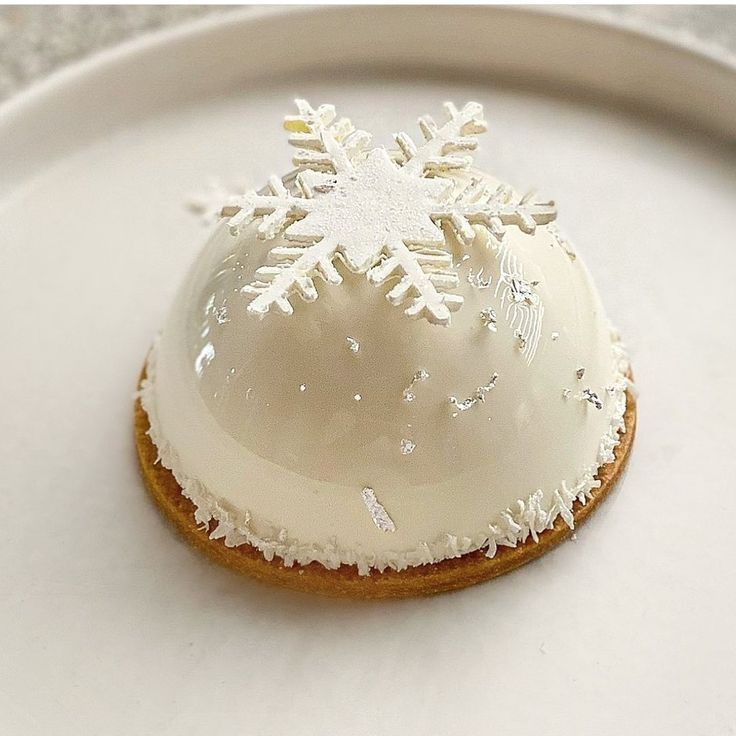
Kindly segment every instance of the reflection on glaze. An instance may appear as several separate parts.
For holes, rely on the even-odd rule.
[[[215,350],[213,344],[208,342],[203,347],[197,356],[194,363],[194,369],[197,376],[201,377],[204,370],[215,357]]]

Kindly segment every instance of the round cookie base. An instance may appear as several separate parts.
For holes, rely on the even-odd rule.
[[[329,569],[317,562],[286,567],[278,557],[268,561],[258,549],[248,544],[228,548],[222,539],[212,539],[208,536],[216,524],[211,521],[209,529],[198,526],[194,519],[195,507],[185,496],[170,470],[157,461],[158,452],[148,433],[150,427],[148,417],[138,398],[135,405],[135,439],[140,466],[145,484],[156,503],[188,542],[218,563],[263,582],[275,584],[292,589],[326,596],[359,599],[383,599],[427,596],[471,586],[505,574],[541,556],[571,536],[573,532],[560,516],[555,521],[553,527],[540,533],[536,543],[530,538],[515,547],[500,547],[492,559],[479,550],[435,563],[408,568],[399,572],[390,569],[361,576],[353,565],[342,565],[336,569]],[[576,528],[588,518],[613,489],[627,462],[634,440],[636,425],[636,401],[630,389],[627,394],[627,406],[624,418],[625,432],[620,433],[620,443],[615,449],[615,461],[601,467],[596,477],[602,485],[592,491],[592,496],[584,505],[577,500],[572,508]]]

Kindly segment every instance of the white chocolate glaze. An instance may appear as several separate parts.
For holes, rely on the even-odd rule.
[[[198,522],[219,521],[213,534],[232,546],[248,543],[289,565],[317,560],[329,568],[353,563],[361,573],[430,563],[483,547],[491,557],[499,545],[513,545],[548,528],[560,514],[570,525],[572,500],[587,498],[600,465],[609,461],[623,426],[627,363],[622,347],[613,336],[589,274],[553,225],[539,225],[532,235],[510,227],[500,247],[479,225],[472,245],[465,247],[451,237],[463,305],[447,328],[407,317],[388,303],[384,291],[344,268],[342,285],[319,284],[320,298],[312,303],[295,302],[293,315],[257,320],[247,313],[249,297],[242,291],[273,246],[257,239],[254,223],[235,236],[221,222],[190,271],[150,357],[141,396],[161,460],[197,507]],[[362,493],[371,488],[394,527],[389,534],[375,524]],[[497,330],[489,330],[480,313],[490,307],[496,312]],[[601,398],[601,410],[582,398],[586,388]],[[464,412],[448,399],[477,398]],[[492,278],[490,288],[480,288],[470,272]],[[455,175],[455,187],[467,186],[471,173]],[[418,371],[426,371],[428,378],[412,382]],[[409,386],[414,399],[404,399]]]

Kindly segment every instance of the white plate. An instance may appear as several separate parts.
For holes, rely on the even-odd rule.
[[[248,11],[141,40],[61,73],[0,110],[0,222],[3,403],[0,411],[3,525],[0,541],[0,721],[3,733],[186,734],[190,733],[329,734],[465,733],[726,734],[736,729],[734,611],[736,584],[733,475],[734,199],[736,192],[736,72],[715,60],[635,33],[565,17],[505,8],[337,8]],[[244,172],[253,185],[290,166],[280,120],[296,94],[330,102],[384,139],[445,99],[483,101],[491,127],[477,160],[521,188],[538,185],[558,200],[562,225],[578,244],[632,350],[640,392],[640,433],[629,473],[618,492],[572,542],[504,579],[457,594],[387,605],[332,602],[262,587],[211,565],[179,540],[149,501],[138,477],[132,442],[131,399],[139,367],[178,281],[206,234],[181,204],[211,174],[228,178]]]

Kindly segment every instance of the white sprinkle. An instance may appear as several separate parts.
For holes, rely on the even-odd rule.
[[[301,385],[300,383],[299,390],[301,392],[305,392],[307,387],[306,384],[302,383]]]
[[[352,354],[357,355],[360,349],[360,344],[357,340],[352,337],[348,336],[346,340],[348,348]]]
[[[400,443],[400,451],[402,455],[407,455],[411,454],[414,450],[416,445],[412,440],[408,439],[402,439]]]
[[[374,490],[368,486],[362,489],[362,497],[365,505],[370,513],[374,523],[379,530],[386,532],[393,532],[396,528],[394,523],[381,503],[377,499]]]
[[[405,389],[403,393],[403,398],[404,402],[409,403],[413,402],[414,401],[416,397],[415,393],[409,390],[410,389]]]
[[[353,398],[354,398],[355,401],[361,401],[362,399],[362,395],[358,393],[356,393]]]

